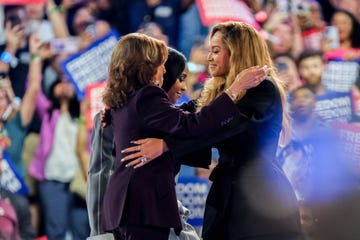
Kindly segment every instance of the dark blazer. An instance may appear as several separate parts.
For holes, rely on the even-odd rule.
[[[247,91],[246,95],[236,104],[242,115],[223,128],[198,138],[194,138],[187,141],[171,138],[165,139],[173,157],[178,158],[194,150],[215,146],[219,152],[219,163],[211,174],[210,178],[213,182],[207,199],[204,217],[203,240],[216,239],[237,239],[263,237],[267,239],[288,240],[297,237],[300,233],[300,227],[299,216],[296,198],[291,186],[275,159],[282,122],[282,108],[280,96],[278,90],[270,80],[265,80],[258,86]]]
[[[211,104],[199,113],[194,114],[186,113],[172,106],[169,102],[166,92],[156,86],[146,86],[136,91],[123,108],[111,110],[113,128],[116,146],[116,159],[114,165],[114,172],[111,176],[105,194],[103,208],[103,222],[105,230],[112,230],[124,224],[147,225],[165,227],[172,227],[180,231],[181,226],[175,191],[175,183],[174,178],[181,164],[172,160],[169,154],[165,154],[141,168],[137,169],[130,167],[125,167],[126,163],[122,163],[121,159],[124,155],[120,150],[130,146],[132,140],[149,137],[163,137],[170,134],[181,138],[199,136],[214,129],[218,129],[227,124],[235,117],[239,115],[239,111],[227,95],[223,94]]]

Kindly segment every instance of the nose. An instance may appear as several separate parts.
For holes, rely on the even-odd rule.
[[[212,59],[212,55],[210,51],[207,56],[207,60],[209,63]]]
[[[182,81],[181,86],[181,91],[183,92],[187,91],[187,86],[184,81],[183,83]]]

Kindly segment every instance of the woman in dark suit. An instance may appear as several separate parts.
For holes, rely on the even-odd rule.
[[[124,160],[135,159],[127,165],[134,165],[138,168],[150,162],[141,163],[139,156],[151,154],[154,148],[157,152],[169,150],[166,154],[170,154],[177,159],[192,151],[214,146],[219,150],[219,163],[212,172],[210,178],[213,182],[207,198],[202,236],[204,240],[220,239],[225,240],[251,239],[264,240],[283,240],[300,239],[300,220],[296,198],[292,188],[283,172],[276,162],[275,157],[281,130],[286,130],[287,122],[287,115],[285,109],[286,102],[284,89],[274,71],[271,70],[268,78],[256,87],[249,90],[237,99],[237,106],[240,112],[240,116],[229,124],[220,129],[206,135],[188,140],[171,137],[166,138],[167,148],[158,148],[159,140],[143,139],[134,142],[139,146],[126,149],[125,152],[136,151]],[[210,33],[209,72],[213,77],[206,82],[198,103],[198,108],[203,109],[212,101],[220,96],[234,80],[235,73],[252,65],[273,65],[266,43],[254,28],[245,23],[228,22],[214,25]]]
[[[177,233],[181,230],[181,226],[177,204],[174,178],[179,168],[179,163],[172,161],[169,154],[164,154],[155,161],[140,169],[129,167],[121,160],[124,155],[120,150],[129,146],[132,139],[154,136],[162,138],[169,134],[179,137],[194,137],[229,124],[239,113],[232,99],[245,89],[258,85],[266,77],[266,71],[258,67],[253,67],[245,70],[236,75],[237,80],[228,87],[228,93],[223,94],[199,112],[192,114],[186,113],[172,106],[165,91],[159,87],[163,82],[164,66],[167,56],[167,49],[165,43],[142,34],[134,33],[122,37],[114,49],[110,61],[108,83],[103,96],[104,104],[111,109],[111,124],[113,129],[116,148],[115,153],[114,171],[110,178],[104,197],[103,208],[103,223],[105,231],[112,231],[116,239],[136,240],[145,239],[164,240],[168,238],[170,228],[174,228]],[[148,161],[147,157],[143,157],[142,162]]]

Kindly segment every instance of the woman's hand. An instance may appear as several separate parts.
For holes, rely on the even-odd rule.
[[[122,158],[121,162],[127,161],[131,161],[126,165],[127,167],[134,166],[134,168],[137,168],[143,166],[161,155],[168,150],[167,147],[166,143],[161,139],[153,138],[145,138],[147,139],[142,139],[130,142],[136,145],[135,146],[127,148],[121,151],[123,153],[132,153]]]
[[[237,96],[245,90],[255,87],[261,83],[266,77],[270,71],[272,69],[271,68],[267,66],[262,67],[256,66],[255,66],[246,69],[237,74],[233,83],[227,90],[232,95],[233,95]],[[229,97],[234,98],[234,96]]]

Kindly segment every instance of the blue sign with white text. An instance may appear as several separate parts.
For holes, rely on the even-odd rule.
[[[85,90],[88,85],[104,81],[108,78],[108,67],[113,49],[117,43],[120,37],[116,31],[112,31],[100,39],[95,41],[88,47],[83,51],[73,55],[61,63],[61,67],[64,72],[68,78],[73,84],[78,98],[80,100],[85,96]]]
[[[190,210],[190,215],[187,222],[195,227],[201,227],[203,223],[203,219],[206,200],[208,192],[210,188],[210,184],[208,179],[201,178],[195,177],[180,177],[176,186],[177,199],[182,202],[183,205]]]

